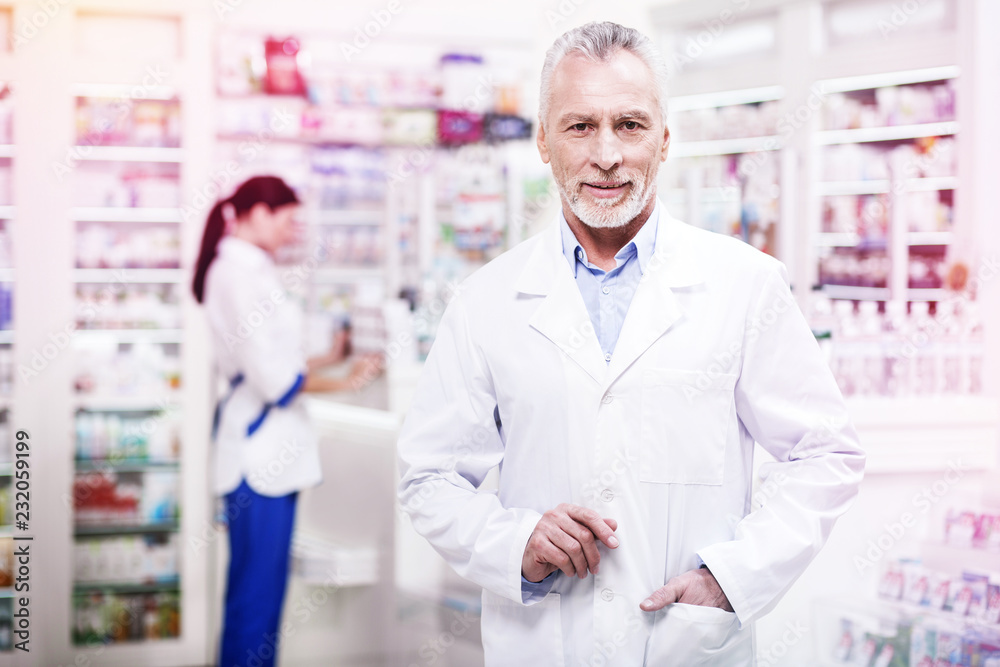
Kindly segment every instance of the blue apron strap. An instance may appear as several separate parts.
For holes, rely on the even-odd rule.
[[[221,415],[225,405],[234,393],[236,388],[243,382],[244,378],[243,373],[238,373],[233,377],[229,379],[229,389],[225,395],[217,401],[216,406],[214,411],[211,438],[214,441],[217,435],[221,420]]]
[[[299,372],[292,386],[279,398],[273,403],[265,403],[258,417],[251,422],[247,429],[247,436],[250,437],[262,426],[272,408],[277,407],[284,408],[288,405],[301,389],[305,382],[305,375]]]

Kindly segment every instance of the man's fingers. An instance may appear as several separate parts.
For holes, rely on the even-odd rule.
[[[549,537],[551,542],[560,550],[569,557],[576,575],[583,579],[590,568],[588,562],[583,546],[574,534],[567,531],[565,527],[557,525]]]
[[[609,548],[616,548],[618,545],[618,540],[614,535],[614,529],[595,511],[575,505],[567,505],[566,510],[567,514],[576,521],[588,527],[595,536]]]
[[[640,604],[640,608],[644,611],[656,611],[679,600],[683,591],[681,587],[675,579],[671,579],[666,585],[656,590],[645,600]]]
[[[570,556],[557,545],[553,543],[550,539],[546,539],[543,544],[537,551],[544,561],[549,563],[563,572],[566,576],[571,577],[576,576],[576,569]]]
[[[616,531],[618,526],[617,520],[610,518],[604,518],[605,523],[610,527],[612,531]]]
[[[596,574],[600,559],[600,555],[597,546],[597,539],[588,527],[579,523],[567,515],[563,515],[556,521],[567,536],[579,544],[584,558],[587,570]]]

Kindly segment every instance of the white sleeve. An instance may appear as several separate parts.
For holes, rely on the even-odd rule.
[[[864,472],[865,456],[849,417],[843,398],[811,332],[790,294],[783,264],[776,266],[756,279],[759,298],[746,327],[741,372],[734,391],[738,417],[755,440],[777,460],[760,466],[760,475],[773,491],[761,507],[744,517],[736,526],[734,540],[699,549],[698,555],[716,577],[743,625],[770,611],[823,547],[837,518],[847,510],[856,496]]]
[[[496,494],[476,492],[488,472],[500,463],[505,452],[495,419],[496,397],[487,365],[473,341],[461,297],[456,297],[443,317],[398,442],[400,472],[399,499],[402,508],[410,517],[415,530],[429,541],[459,575],[499,595],[525,605],[537,602],[541,597],[522,600],[521,561],[528,538],[542,515],[530,509],[504,508]]]

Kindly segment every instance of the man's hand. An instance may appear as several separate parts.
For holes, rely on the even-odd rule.
[[[610,548],[618,547],[618,540],[613,534],[618,525],[615,520],[602,518],[597,512],[580,506],[564,503],[544,513],[528,540],[522,560],[522,576],[529,581],[537,583],[556,570],[560,570],[567,576],[578,576],[585,579],[588,571],[597,574],[600,557],[597,545],[598,540]]]
[[[715,578],[706,567],[686,572],[670,579],[665,585],[652,593],[649,598],[640,604],[641,610],[649,612],[659,610],[669,604],[677,602],[700,606],[717,607],[730,612],[734,611],[727,598]]]

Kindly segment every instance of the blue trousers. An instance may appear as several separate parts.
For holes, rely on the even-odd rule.
[[[279,637],[278,630],[289,570],[289,556],[297,497],[297,493],[276,497],[263,496],[252,490],[244,480],[238,488],[226,495],[226,514],[229,528],[230,560],[227,580],[220,662],[220,667],[273,667],[278,649]]]

